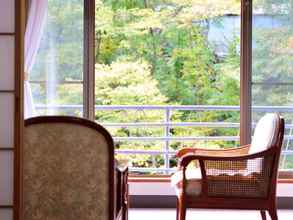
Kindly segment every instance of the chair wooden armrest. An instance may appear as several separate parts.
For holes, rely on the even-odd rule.
[[[212,149],[194,148],[190,147],[184,148],[178,151],[176,155],[178,158],[182,158],[183,156],[193,154],[197,155],[216,156],[237,156],[244,155],[248,154],[248,153],[250,146],[251,145],[244,145],[246,146],[232,148],[226,149]]]
[[[231,155],[227,154],[223,156],[224,155],[207,155],[191,154],[187,154],[183,157],[181,158],[181,162],[180,166],[184,166],[185,167],[193,160],[200,160],[205,161],[203,160],[227,161],[234,161],[247,160],[254,159],[267,156],[276,153],[276,149],[275,148],[271,148],[257,153],[251,154],[237,155],[239,156]]]
[[[208,155],[190,154],[190,153],[180,158],[179,165],[182,168],[186,168],[191,161],[197,160],[201,162],[208,161],[235,161],[233,162],[241,161],[254,160],[252,159],[263,158],[269,156],[273,156],[276,152],[277,151],[276,148],[272,148],[256,153],[252,154],[234,155],[228,155],[230,154],[222,155]],[[200,168],[203,169],[204,169],[201,164]]]

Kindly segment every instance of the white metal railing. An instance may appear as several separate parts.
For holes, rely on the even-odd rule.
[[[120,123],[116,122],[106,123],[100,123],[107,128],[116,127],[160,127],[164,128],[164,135],[160,136],[148,136],[136,137],[138,136],[120,137],[114,136],[113,138],[115,142],[132,141],[142,141],[146,142],[155,141],[164,141],[164,146],[163,150],[135,150],[131,149],[121,150],[116,150],[116,154],[136,154],[159,155],[164,155],[165,168],[147,168],[133,167],[129,170],[144,172],[163,172],[167,173],[173,170],[170,166],[170,158],[176,153],[170,149],[170,141],[197,141],[195,140],[211,141],[219,140],[226,141],[238,141],[240,136],[172,136],[169,129],[176,127],[198,127],[221,128],[239,128],[239,123],[231,122],[172,122],[171,118],[173,111],[229,111],[240,111],[240,106],[218,106],[196,105],[184,105],[180,106],[166,105],[157,106],[145,105],[112,105],[106,106],[102,105],[98,105],[94,107],[96,111],[115,111],[119,110],[122,111],[133,110],[137,111],[158,110],[162,110],[164,113],[164,121],[156,122],[134,122]],[[293,113],[293,106],[252,106],[252,112],[270,112]],[[82,112],[83,106],[81,105],[35,105],[38,110],[50,109],[65,110],[78,110]],[[281,151],[285,159],[289,155],[293,155],[293,150],[289,149],[290,142],[293,138],[292,132],[293,124],[286,124],[286,129],[290,129],[289,135],[285,135],[285,150]],[[253,128],[256,123],[252,123]]]

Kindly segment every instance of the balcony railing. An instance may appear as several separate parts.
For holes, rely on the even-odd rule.
[[[121,142],[125,141],[129,142],[134,141],[150,142],[161,141],[165,144],[162,150],[138,150],[130,149],[116,150],[116,154],[156,155],[162,155],[164,158],[164,168],[153,168],[131,167],[130,170],[137,172],[160,172],[169,173],[174,170],[170,167],[170,158],[176,153],[170,147],[170,141],[239,141],[239,136],[175,136],[170,133],[170,129],[176,127],[188,127],[211,128],[239,128],[240,124],[236,122],[171,122],[171,116],[174,111],[199,111],[203,112],[208,111],[230,111],[239,112],[240,110],[239,106],[206,106],[201,105],[193,106],[164,106],[136,105],[112,105],[106,106],[102,105],[98,105],[94,107],[96,111],[128,111],[132,110],[139,111],[148,111],[159,110],[164,112],[164,120],[157,122],[134,122],[120,123],[116,122],[106,123],[100,123],[107,128],[120,127],[129,127],[142,128],[159,127],[164,129],[164,134],[160,136],[130,136],[124,137],[114,136],[113,138],[115,142]],[[286,127],[289,131],[285,138],[282,154],[283,158],[281,162],[281,167],[282,169],[287,156],[293,156],[293,150],[290,150],[290,141],[293,140],[293,124],[289,124],[287,120]],[[252,106],[252,112],[279,112],[283,114],[293,113],[293,106]],[[36,105],[37,110],[42,110],[55,109],[59,111],[66,110],[77,110],[81,112],[83,108],[82,105]],[[254,127],[256,123],[252,123],[252,127]]]

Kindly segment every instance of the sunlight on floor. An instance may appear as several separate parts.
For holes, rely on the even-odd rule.
[[[251,211],[223,210],[197,210],[193,209],[188,211],[186,220],[216,220],[214,219],[221,220],[257,220],[261,220],[261,217],[259,213],[255,211]],[[175,209],[131,209],[129,213],[129,220],[176,220],[176,214]],[[279,220],[293,220],[293,210],[278,210]]]

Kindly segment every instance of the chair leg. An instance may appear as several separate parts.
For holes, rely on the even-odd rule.
[[[179,200],[177,197],[176,202],[176,220],[179,220]]]
[[[186,216],[186,205],[184,203],[183,199],[181,198],[178,199],[177,208],[177,220],[185,220]]]
[[[184,207],[180,207],[179,212],[179,217],[178,215],[179,219],[177,220],[185,220],[186,216],[186,208]]]
[[[276,207],[274,207],[269,210],[269,214],[271,218],[271,220],[278,220],[277,211]]]
[[[261,210],[260,212],[261,214],[262,220],[266,220],[266,211],[265,210]]]

